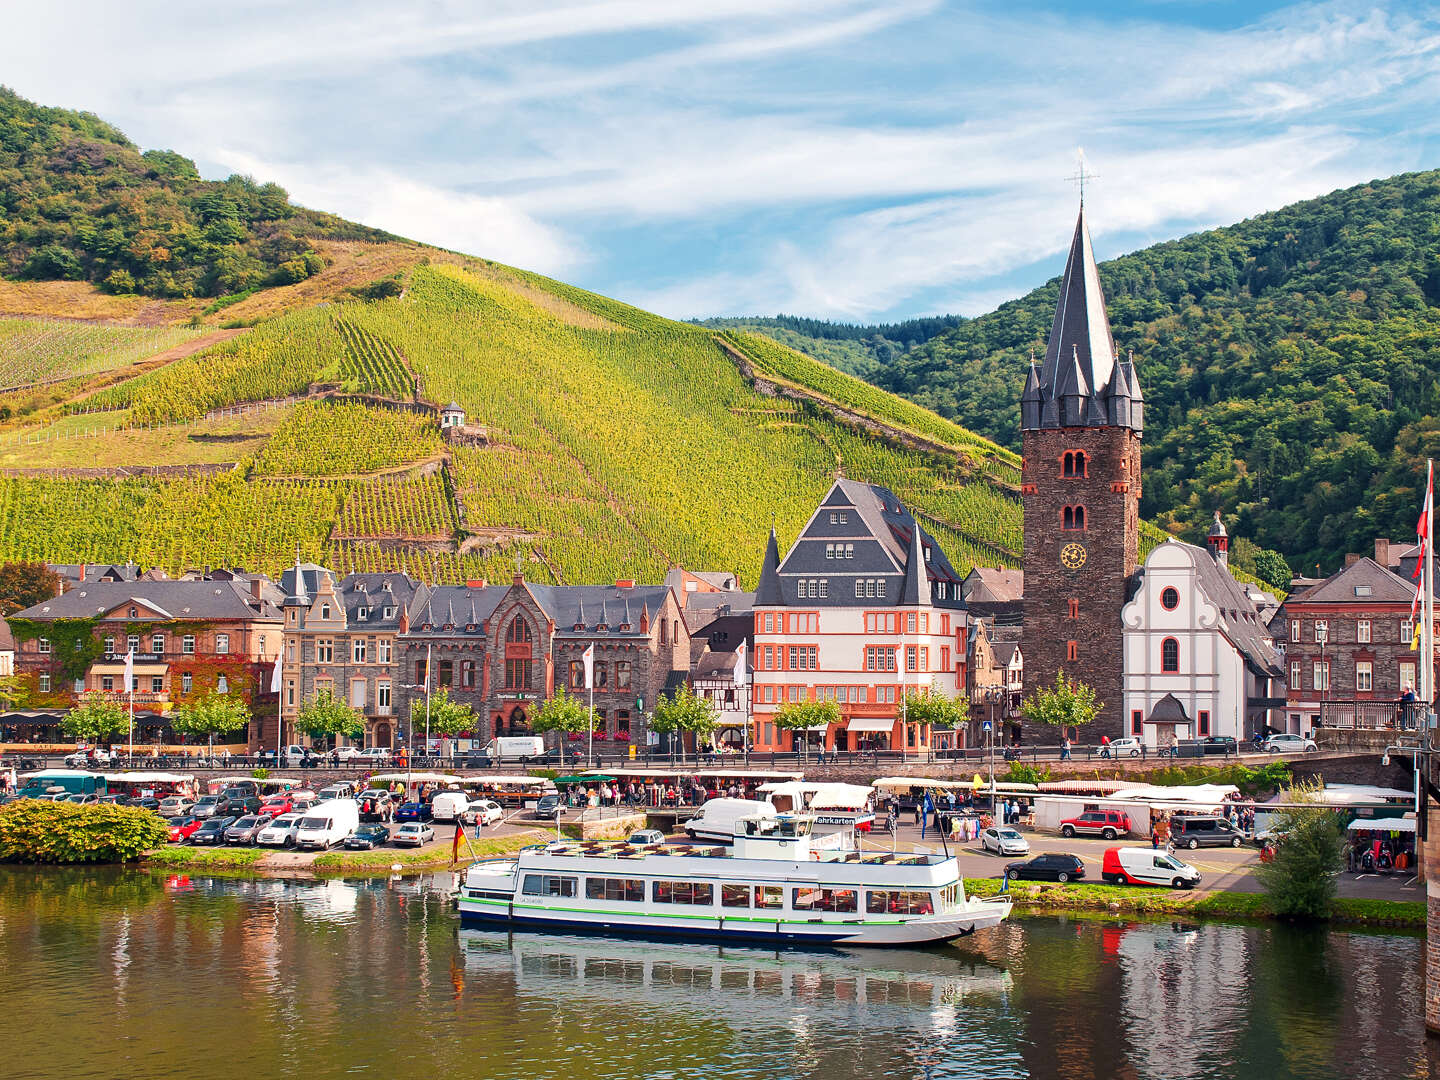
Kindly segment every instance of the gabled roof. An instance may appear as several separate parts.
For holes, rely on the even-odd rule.
[[[1017,603],[1023,599],[1024,570],[998,567],[982,567],[976,566],[965,578],[963,587],[966,604],[978,603],[989,604]]]
[[[1205,597],[1219,612],[1219,630],[1242,655],[1253,671],[1280,678],[1284,672],[1263,614],[1242,585],[1231,575],[1227,566],[1208,549],[1171,538],[1161,546],[1177,545],[1189,554],[1196,568],[1196,583]]]
[[[1185,711],[1183,704],[1172,694],[1168,693],[1155,704],[1147,719],[1151,723],[1189,723],[1189,718]]]
[[[335,593],[346,611],[347,626],[379,629],[391,629],[400,626],[402,612],[410,605],[420,587],[420,583],[402,572],[350,574],[340,580]],[[358,614],[362,608],[365,612],[365,618],[361,619]],[[393,613],[387,618],[385,614],[387,608]]]
[[[59,597],[46,600],[18,613],[17,617],[36,619],[94,618],[133,602],[144,605],[168,619],[248,620],[253,619],[280,620],[281,612],[272,602],[252,600],[247,585],[233,581],[202,581],[166,580],[83,583]]]
[[[1412,603],[1417,588],[1416,584],[1382,566],[1369,557],[1361,557],[1350,565],[1342,568],[1298,597],[1291,597],[1286,606],[1297,603],[1353,603],[1361,605],[1379,603]],[[1357,587],[1363,591],[1359,595],[1356,591]]]

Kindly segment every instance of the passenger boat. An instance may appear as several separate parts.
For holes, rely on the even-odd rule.
[[[457,901],[463,925],[503,924],[526,928],[787,944],[917,946],[950,940],[999,923],[1011,912],[1008,896],[979,900],[967,897],[955,857],[929,853],[875,852],[822,848],[812,843],[813,815],[741,818],[730,848],[682,844],[633,845],[622,841],[559,841],[522,850],[515,858],[479,860],[468,868]]]

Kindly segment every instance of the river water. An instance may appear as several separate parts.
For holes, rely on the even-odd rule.
[[[1431,1066],[1422,1037],[1422,939],[1414,936],[1087,918],[1024,918],[939,950],[795,952],[462,930],[442,890],[449,875],[420,880],[308,880],[197,877],[114,870],[0,869],[0,950],[6,982],[0,1076],[15,1080],[104,1077],[203,1080],[354,1077],[438,1080],[476,1078],[799,1077],[829,1080],[908,1078],[1385,1078],[1426,1076]]]

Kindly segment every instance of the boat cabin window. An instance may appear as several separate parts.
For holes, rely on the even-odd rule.
[[[931,894],[926,891],[868,890],[866,911],[870,914],[911,915],[930,915],[934,913]]]
[[[808,886],[792,889],[792,909],[798,911],[856,912],[858,900],[856,889],[815,888]]]
[[[810,831],[811,821],[807,819],[782,819],[778,820],[777,834],[782,837],[791,838],[809,835]]]
[[[627,879],[604,877],[586,877],[586,898],[630,902],[643,902],[645,896],[644,881],[640,879]]]
[[[750,904],[749,898],[750,886],[742,884],[721,884],[721,906],[726,907],[748,908]]]
[[[782,886],[754,886],[754,907],[759,908],[778,909],[783,908],[784,900],[784,891]]]
[[[524,879],[523,890],[524,895],[541,896],[574,897],[577,891],[577,878],[548,875],[527,874]]]
[[[657,903],[700,905],[708,906],[713,904],[713,886],[709,883],[699,883],[656,880],[653,884],[652,899]]]

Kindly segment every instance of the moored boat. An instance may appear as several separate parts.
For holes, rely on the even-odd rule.
[[[560,841],[523,850],[515,858],[480,860],[468,868],[457,902],[464,925],[506,924],[528,928],[793,944],[842,945],[920,945],[950,940],[999,923],[1011,912],[1008,896],[979,900],[967,897],[955,857],[923,852],[866,852],[821,847],[812,842],[813,815],[782,815],[739,819],[730,848],[683,844],[634,845],[620,841]]]

